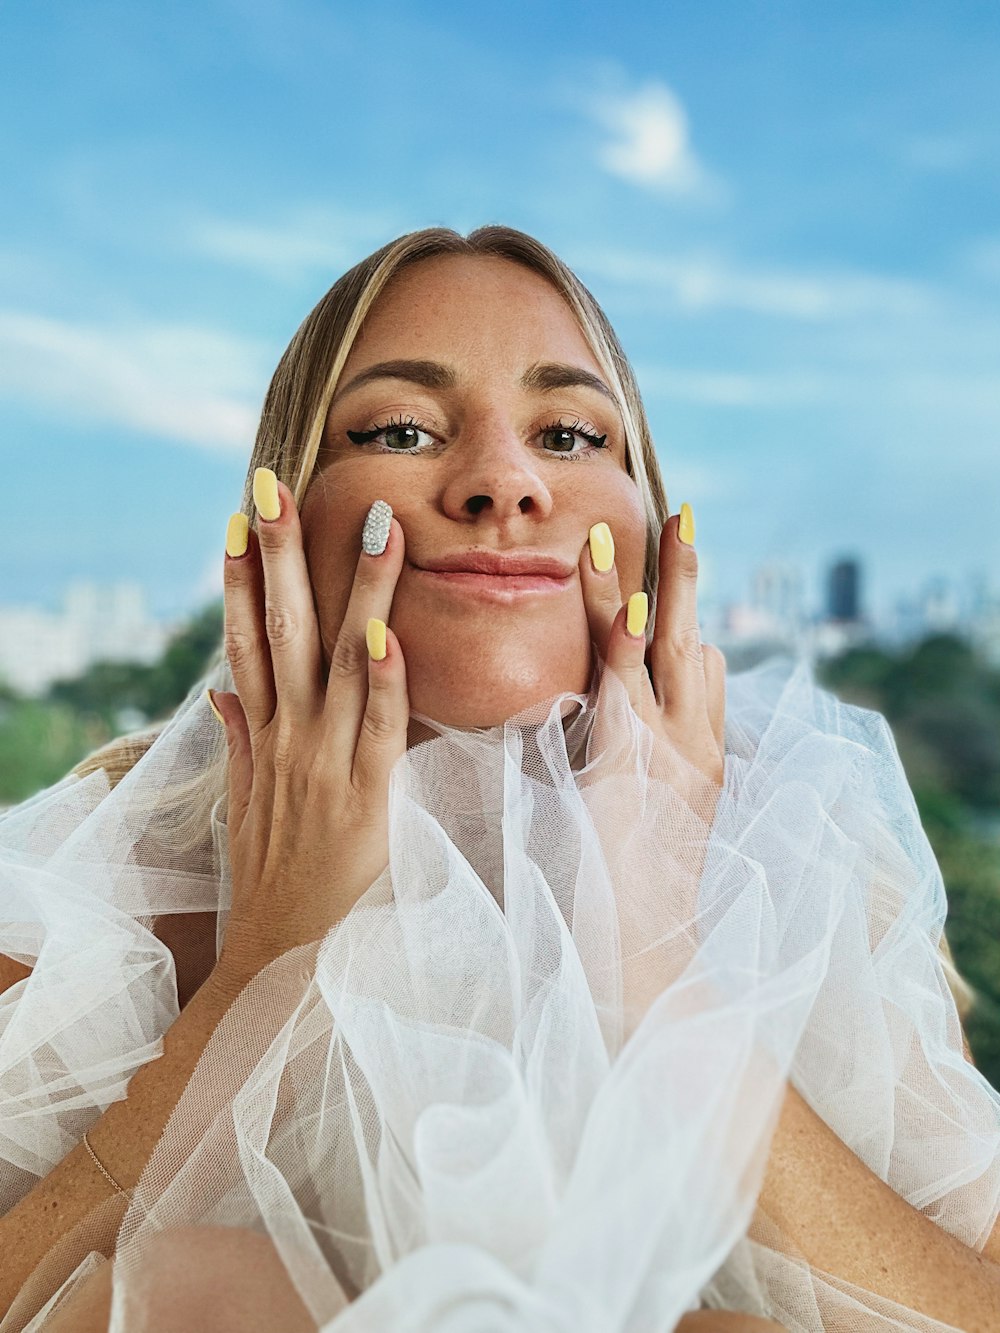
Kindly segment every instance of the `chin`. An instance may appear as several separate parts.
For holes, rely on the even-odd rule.
[[[443,688],[440,680],[433,682],[411,681],[408,685],[410,709],[445,725],[466,729],[484,728],[500,725],[523,710],[550,700],[556,695],[565,692],[587,695],[591,678],[591,663],[588,655],[584,668],[569,676],[565,671],[523,684],[509,678],[499,677],[484,684],[484,678],[466,679],[450,688]],[[564,701],[559,710],[563,717],[576,708],[572,701]]]

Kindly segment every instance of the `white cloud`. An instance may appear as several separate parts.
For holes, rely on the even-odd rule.
[[[598,149],[598,160],[607,171],[638,186],[672,194],[710,196],[720,194],[720,185],[698,160],[691,146],[687,113],[679,99],[665,84],[653,80],[631,93],[599,96],[591,103],[590,114],[613,137]]]
[[[849,271],[808,272],[791,269],[741,267],[718,255],[702,254],[668,257],[633,251],[618,251],[607,247],[574,254],[578,267],[661,299],[666,294],[682,310],[697,312],[716,309],[732,309],[809,321],[825,321],[865,313],[913,315],[926,309],[930,298],[924,287],[914,281]]]
[[[154,437],[216,450],[247,453],[252,445],[271,362],[276,359],[272,349],[198,326],[131,323],[117,327],[100,327],[11,310],[0,310],[0,395],[64,416],[68,413]]]

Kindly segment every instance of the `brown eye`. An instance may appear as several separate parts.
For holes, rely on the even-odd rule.
[[[549,428],[544,433],[543,439],[545,440],[547,447],[554,446],[559,451],[572,452],[577,433],[567,428]]]
[[[606,447],[607,434],[599,436],[583,428],[579,421],[569,425],[558,422],[542,430],[543,447],[549,452],[560,454],[572,461],[591,456],[597,451]],[[578,439],[586,442],[582,447],[574,448]]]

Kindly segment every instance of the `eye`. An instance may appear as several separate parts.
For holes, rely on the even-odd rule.
[[[347,436],[355,445],[364,446],[376,443],[380,452],[393,452],[410,455],[424,452],[428,445],[420,439],[432,444],[435,438],[412,418],[392,419],[367,431],[346,431]],[[569,423],[559,420],[541,428],[540,433],[544,451],[562,456],[568,461],[575,461],[589,456],[606,447],[607,434],[597,435],[594,431],[586,429],[578,419]],[[574,450],[574,444],[579,440],[586,441],[585,446]]]
[[[414,453],[425,448],[419,437],[424,436],[428,442],[434,438],[412,419],[402,420],[391,419],[387,423],[367,431],[346,431],[348,438],[357,445],[366,445],[381,439],[382,452]]]
[[[569,425],[560,421],[542,429],[543,442],[549,451],[562,454],[570,461],[574,461],[606,447],[607,435],[598,435],[583,428],[578,420]],[[573,445],[577,436],[587,442],[587,447],[573,452]],[[552,445],[559,446],[554,448],[548,448]]]

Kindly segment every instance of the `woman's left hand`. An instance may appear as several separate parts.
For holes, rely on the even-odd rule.
[[[715,646],[701,643],[696,608],[697,557],[693,546],[679,540],[679,515],[673,515],[664,524],[659,543],[659,573],[655,627],[648,651],[642,630],[636,638],[627,632],[627,606],[614,564],[604,574],[593,567],[588,544],[581,556],[581,577],[592,642],[606,666],[623,683],[630,706],[655,739],[638,767],[630,733],[612,734],[623,726],[619,709],[597,707],[588,744],[588,807],[604,853],[618,902],[625,1032],[629,1035],[656,998],[684,971],[698,944],[699,884],[724,779],[725,658]],[[658,786],[654,802],[647,804],[645,786],[647,779]]]
[[[654,631],[647,650],[644,634],[633,637],[626,628],[629,589],[623,598],[616,565],[601,573],[592,564],[589,541],[581,555],[580,570],[584,600],[592,641],[601,658],[623,683],[633,710],[657,738],[667,741],[682,757],[721,790],[724,778],[725,658],[717,646],[701,643],[697,612],[698,557],[694,547],[679,538],[680,514],[669,516],[661,532],[659,546],[659,573]],[[693,539],[693,519],[689,529]]]

